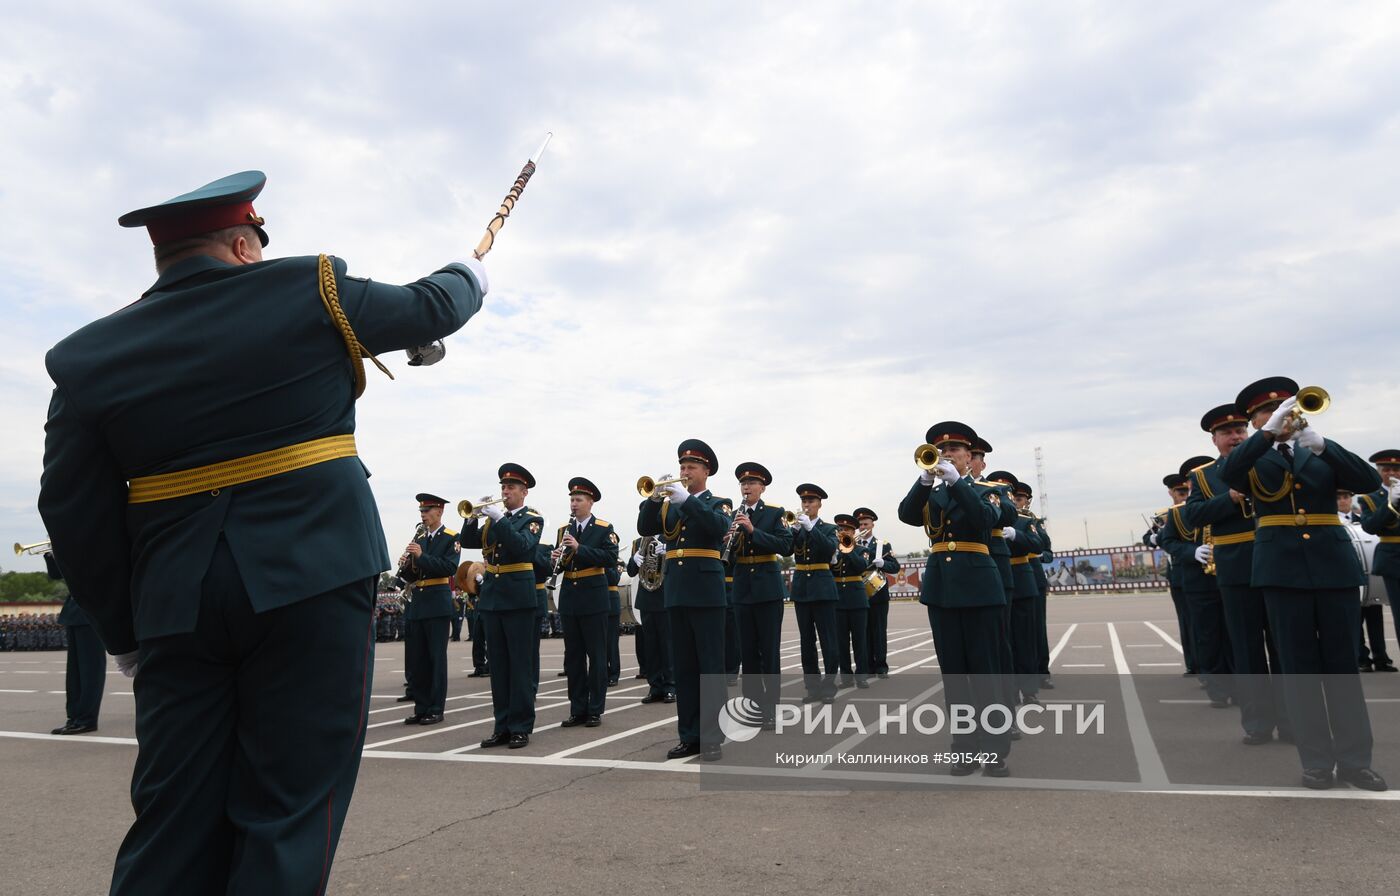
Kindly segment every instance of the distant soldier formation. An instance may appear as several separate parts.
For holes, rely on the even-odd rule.
[[[32,651],[65,649],[67,645],[65,629],[57,614],[22,613],[0,616],[0,651]]]

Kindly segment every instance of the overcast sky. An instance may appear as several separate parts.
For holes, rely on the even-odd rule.
[[[1167,503],[1159,477],[1211,447],[1197,420],[1255,378],[1280,373],[1330,389],[1335,406],[1314,425],[1362,455],[1400,442],[1400,330],[1394,290],[1400,261],[1400,14],[1392,3],[1019,3],[589,4],[283,3],[50,3],[7,11],[0,35],[0,314],[0,413],[10,426],[0,448],[0,525],[5,543],[43,538],[36,503],[49,390],[42,355],[67,332],[133,301],[155,279],[145,232],[117,228],[116,217],[244,168],[265,170],[269,184],[256,205],[272,237],[268,255],[339,254],[356,275],[403,283],[468,254],[526,157],[549,129],[556,136],[487,263],[492,293],[437,367],[408,369],[401,353],[385,359],[400,379],[372,378],[358,409],[359,444],[395,555],[416,525],[415,491],[474,498],[494,490],[501,461],[524,463],[540,481],[528,500],[553,523],[563,521],[568,477],[586,474],[605,492],[595,511],[630,538],[636,526],[635,478],[672,472],[682,438],[705,438],[722,462],[714,491],[735,497],[734,466],[756,459],[776,474],[768,500],[793,507],[796,484],[815,480],[832,494],[825,516],[863,504],[880,512],[878,531],[902,552],[927,545],[894,514],[916,472],[911,455],[932,422],[964,420],[995,446],[989,463],[1035,483],[1034,448],[1042,450],[1056,547],[1123,545],[1143,530],[1141,514]]]

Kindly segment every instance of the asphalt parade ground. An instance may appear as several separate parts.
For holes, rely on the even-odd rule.
[[[1237,709],[1215,709],[1184,669],[1172,606],[1166,595],[1051,598],[1048,613],[1055,689],[1040,694],[1045,703],[1102,708],[1107,730],[1099,737],[1025,737],[1011,749],[1009,779],[950,778],[940,769],[907,773],[817,762],[779,779],[758,774],[750,759],[781,749],[783,732],[728,746],[720,763],[664,759],[676,736],[673,705],[639,703],[647,684],[636,679],[631,637],[622,636],[622,681],[610,690],[602,727],[560,729],[568,710],[561,670],[562,639],[544,640],[536,729],[527,749],[482,751],[476,744],[491,732],[489,684],[470,672],[470,642],[449,644],[449,698],[445,722],[432,727],[403,726],[401,643],[378,644],[365,759],[330,881],[332,893],[949,893],[1347,893],[1391,891],[1400,870],[1393,848],[1400,830],[1400,790],[1372,794],[1341,784],[1326,792],[1300,789],[1297,753],[1290,745],[1244,746]],[[131,683],[110,670],[98,733],[60,738],[46,733],[63,722],[63,653],[0,653],[0,893],[105,893],[113,858],[132,816],[127,788],[135,753]],[[881,701],[941,703],[937,659],[922,606],[896,601],[890,611],[889,679],[864,690],[842,690],[832,711],[868,716]],[[1361,675],[1376,739],[1373,767],[1400,787],[1400,674]],[[801,740],[803,752],[869,752],[880,741],[845,731]],[[789,607],[783,644],[784,690],[800,670],[795,621]]]

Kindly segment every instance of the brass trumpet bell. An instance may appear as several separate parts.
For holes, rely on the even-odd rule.
[[[478,502],[474,503],[465,499],[459,502],[457,506],[457,512],[464,519],[470,519],[482,515],[482,508],[489,505],[502,503],[504,499],[499,497],[493,498],[488,495],[481,498]]]
[[[47,540],[36,543],[25,545],[18,543],[14,543],[14,551],[15,555],[32,554],[41,554],[49,550],[51,546],[51,542]]]
[[[1317,386],[1308,386],[1300,390],[1296,397],[1296,408],[1304,414],[1319,414],[1325,412],[1330,406],[1331,402],[1330,395],[1324,388]]]
[[[924,443],[917,448],[915,454],[915,461],[917,466],[921,469],[927,471],[933,470],[937,465],[941,457],[939,449],[933,445],[928,443]]]
[[[638,494],[645,498],[651,498],[655,493],[657,489],[672,484],[686,482],[686,477],[674,477],[657,480],[645,475],[637,480],[636,486]]]
[[[839,553],[851,553],[854,549],[856,545],[856,539],[853,535],[838,531],[837,536],[837,549]]]

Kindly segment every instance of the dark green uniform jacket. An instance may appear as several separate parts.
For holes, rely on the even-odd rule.
[[[1377,492],[1357,496],[1363,510],[1362,529],[1381,538],[1381,542],[1375,548],[1372,570],[1374,574],[1389,578],[1400,578],[1400,510],[1388,502],[1388,492],[1383,488]]]
[[[992,530],[1002,517],[1002,511],[979,494],[971,479],[964,477],[951,486],[933,488],[916,481],[899,505],[898,516],[903,523],[924,527],[932,548],[924,573],[920,602],[945,609],[986,606],[1003,606],[1007,603],[1001,576],[988,548]],[[942,545],[982,546],[980,550],[948,550],[938,548]]]
[[[1257,524],[1251,584],[1256,587],[1312,590],[1357,587],[1364,583],[1363,571],[1350,537],[1336,514],[1336,491],[1341,488],[1357,494],[1373,492],[1381,486],[1377,471],[1360,458],[1328,439],[1320,456],[1305,448],[1296,449],[1291,466],[1274,446],[1271,435],[1260,431],[1232,450],[1223,465],[1222,477],[1227,485],[1253,497]]]
[[[1180,509],[1180,516],[1186,528],[1196,528],[1203,540],[1206,525],[1210,527],[1217,585],[1247,587],[1251,583],[1255,532],[1255,521],[1252,516],[1246,517],[1240,504],[1231,499],[1228,486],[1222,477],[1223,457],[1192,472],[1193,485],[1191,495]]]
[[[749,515],[755,529],[751,534],[740,529],[732,555],[734,563],[734,603],[739,604],[751,604],[785,600],[780,558],[793,554],[793,534],[783,522],[783,508],[773,505],[769,505],[760,499]]]
[[[585,615],[611,612],[608,573],[616,568],[618,553],[618,538],[611,523],[594,516],[581,534],[577,551],[569,551],[563,560],[561,578],[556,604],[560,615]],[[564,533],[572,529],[572,522],[558,529],[555,544],[560,544]]]
[[[638,534],[661,536],[668,547],[663,587],[665,607],[726,607],[725,573],[720,559],[721,543],[732,522],[722,509],[731,504],[727,499],[715,496],[707,489],[701,493],[692,495],[677,508],[668,501],[659,502],[644,500],[639,507]]]
[[[247,483],[162,501],[127,504],[128,479],[179,471],[355,431],[353,380],[343,338],[332,323],[318,293],[318,258],[292,257],[236,266],[203,255],[173,264],[138,301],[77,331],[50,350],[45,362],[56,386],[50,405],[39,507],[57,555],[83,558],[64,567],[73,597],[87,610],[109,652],[132,652],[138,640],[194,631],[203,583],[220,536],[227,542],[255,612],[281,607],[378,574],[390,565],[367,468],[357,457],[345,457]],[[360,342],[373,354],[421,345],[456,331],[481,307],[482,293],[467,268],[454,264],[409,285],[395,286],[346,277],[344,261],[334,261],[341,305]],[[402,388],[383,380],[371,388]]]
[[[1172,559],[1173,567],[1181,571],[1182,586],[1187,592],[1213,591],[1218,588],[1214,577],[1206,575],[1203,564],[1195,558],[1196,548],[1202,544],[1202,532],[1186,523],[1183,517],[1184,504],[1172,508],[1168,514],[1166,524],[1158,536],[1159,545]]]
[[[836,584],[830,568],[831,560],[837,549],[836,525],[817,520],[809,532],[798,525],[793,527],[793,555],[795,563],[791,588],[792,598],[795,603],[809,602],[836,601],[839,597]]]
[[[522,507],[494,522],[488,518],[471,521],[459,535],[462,547],[481,548],[486,568],[477,606],[479,610],[491,612],[535,608],[537,601],[535,583],[534,562],[543,524],[543,518],[531,508]]]
[[[838,589],[838,610],[869,609],[869,602],[861,575],[872,566],[873,550],[857,544],[849,553],[838,553],[835,562],[831,564],[832,573]]]
[[[638,613],[664,610],[664,587],[656,591],[649,591],[641,585],[640,575],[641,569],[639,552],[642,538],[635,538],[632,544],[632,555],[629,559],[627,569],[630,576],[637,577],[634,590],[634,608]]]
[[[1028,513],[1018,513],[1010,526],[1004,527],[1015,529],[1016,535],[1015,540],[1008,544],[1010,551],[1010,561],[1014,584],[1014,599],[1019,600],[1037,597],[1040,591],[1032,565],[1032,557],[1038,556],[1044,549],[1041,528],[1033,515]]]
[[[455,533],[441,526],[436,533],[415,540],[423,549],[423,554],[415,559],[406,578],[414,582],[445,578],[450,581],[425,587],[415,587],[404,618],[411,620],[419,620],[453,615],[453,608],[450,582],[458,567],[460,560],[460,550]]]

